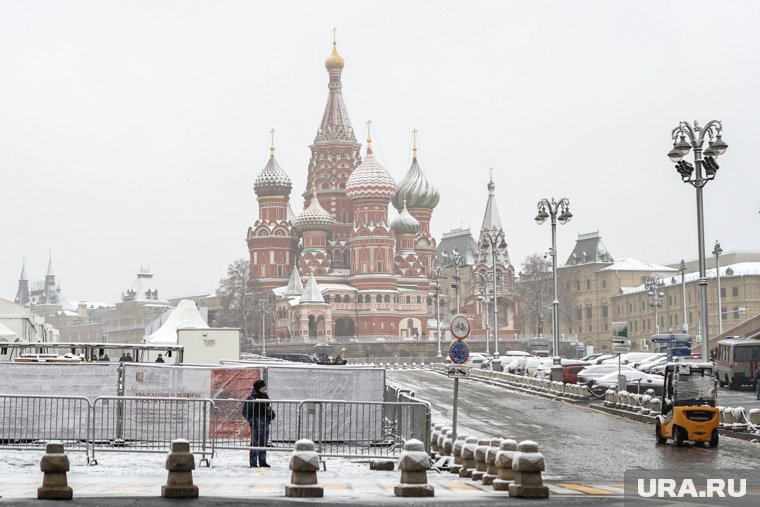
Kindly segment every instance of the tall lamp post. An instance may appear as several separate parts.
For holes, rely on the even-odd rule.
[[[483,307],[485,326],[485,334],[486,354],[490,353],[489,346],[490,324],[488,313],[489,296],[488,281],[488,272],[483,271],[479,273],[479,279],[481,296],[480,297]]]
[[[436,317],[437,339],[438,350],[436,358],[442,358],[441,339],[440,309],[440,279],[442,278],[441,273],[443,271],[443,267],[439,266],[435,266],[432,270],[432,279],[433,279],[436,301]]]
[[[658,311],[662,306],[661,298],[665,295],[660,289],[664,286],[664,281],[660,275],[646,276],[645,286],[648,291],[649,301],[649,306],[654,309],[655,319],[655,326],[656,334],[660,334],[660,330],[658,316]]]
[[[494,302],[493,317],[494,357],[499,358],[498,343],[498,309],[497,286],[497,273],[496,269],[497,259],[496,252],[497,248],[503,251],[507,246],[504,232],[501,228],[498,230],[485,231],[483,234],[482,248],[486,248],[490,247],[492,255],[493,300]]]
[[[262,317],[262,355],[266,356],[266,321],[267,303],[267,299],[260,299],[259,301],[260,309]]]
[[[453,278],[452,286],[455,290],[456,300],[456,314],[460,314],[460,299],[461,277],[459,274],[459,268],[467,264],[463,255],[455,248],[453,248],[451,253],[449,254],[444,253],[443,256],[448,259],[451,263],[446,267],[453,266],[455,272]]]
[[[559,317],[558,308],[559,304],[558,297],[557,264],[556,233],[556,226],[558,221],[563,225],[570,221],[573,216],[570,210],[570,204],[568,198],[561,198],[557,203],[552,197],[551,201],[544,198],[538,202],[538,212],[535,221],[540,225],[544,223],[547,218],[551,218],[552,242],[552,248],[551,252],[552,258],[553,288],[552,317],[553,347],[554,356],[559,354]]]
[[[702,347],[702,358],[706,360],[709,356],[708,334],[707,288],[704,234],[703,189],[707,182],[715,178],[716,173],[719,167],[714,159],[727,151],[728,146],[722,139],[722,125],[720,121],[711,120],[703,128],[695,120],[693,124],[683,121],[672,131],[673,148],[668,154],[683,182],[691,184],[696,190],[699,268],[700,310],[700,320]],[[694,165],[682,159],[688,154],[691,149],[694,153]],[[702,152],[706,134],[709,138],[708,148]]]
[[[716,241],[712,254],[715,256],[716,262],[716,273],[717,295],[717,300],[719,320],[719,334],[723,334],[723,330],[722,321],[723,319],[722,302],[720,280],[720,267],[719,258],[723,251],[718,241]]]
[[[684,334],[688,334],[687,310],[686,307],[686,293],[685,276],[686,268],[685,261],[682,259],[680,264],[679,271],[681,275],[682,302],[683,314],[683,318],[682,329]]]

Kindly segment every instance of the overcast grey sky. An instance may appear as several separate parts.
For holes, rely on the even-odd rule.
[[[580,1],[438,2],[60,1],[0,1],[0,204],[3,210],[0,256],[0,297],[14,298],[23,256],[32,281],[44,278],[49,249],[61,289],[72,300],[115,302],[131,284],[141,264],[149,264],[165,297],[212,291],[232,260],[247,256],[244,234],[258,215],[252,182],[268,158],[269,128],[277,129],[278,157],[294,182],[294,196],[305,188],[309,152],[328,94],[324,62],[331,50],[332,26],[338,26],[338,48],[345,61],[343,92],[355,130],[364,133],[366,118],[372,118],[376,153],[398,181],[407,170],[411,156],[411,129],[419,129],[419,160],[442,197],[431,224],[436,236],[462,224],[479,230],[487,194],[488,167],[494,167],[497,200],[516,270],[527,255],[550,247],[550,227],[535,225],[536,202],[542,197],[569,197],[575,218],[558,229],[559,260],[564,262],[578,234],[599,230],[612,255],[661,263],[697,258],[695,190],[681,181],[665,154],[671,149],[670,131],[681,120],[723,120],[728,152],[719,159],[719,176],[704,189],[708,253],[717,238],[725,250],[760,250],[758,141],[760,2]],[[298,213],[303,203],[296,196],[293,207]]]

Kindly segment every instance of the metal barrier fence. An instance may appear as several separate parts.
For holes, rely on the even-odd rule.
[[[18,395],[0,395],[0,448],[19,450],[36,450],[43,449],[47,440],[61,440],[68,450],[87,452],[91,413],[89,401],[86,397]]]
[[[390,457],[399,455],[406,440],[413,438],[422,440],[429,450],[430,404],[414,398],[412,392],[401,390],[392,393],[401,401],[376,402],[331,400],[269,401],[276,415],[270,425],[270,441],[266,447],[251,447],[250,427],[242,415],[243,400],[225,399],[196,399],[153,397],[99,397],[91,402],[86,397],[0,395],[0,448],[39,450],[50,440],[62,440],[67,449],[86,452],[88,464],[97,464],[96,453],[109,452],[167,452],[173,440],[179,438],[189,440],[192,452],[201,455],[201,464],[209,465],[217,449],[254,449],[291,452],[294,442],[302,438],[314,440],[319,452],[325,456],[352,457]]]
[[[92,404],[92,421],[89,438],[90,446],[89,459],[96,465],[95,452],[166,452],[170,449],[172,440],[182,438],[190,441],[191,451],[201,455],[201,463],[210,464],[208,456],[213,459],[213,440],[209,438],[209,424],[213,406],[213,400],[158,397],[97,397]]]

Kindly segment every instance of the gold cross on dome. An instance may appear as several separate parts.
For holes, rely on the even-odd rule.
[[[416,135],[418,131],[416,128],[412,130],[413,138],[413,154],[416,159],[417,146],[416,137]]]
[[[337,28],[335,27],[334,26],[332,30],[333,32],[333,44],[336,45],[336,34]]]
[[[275,129],[272,128],[270,131],[271,138],[270,153],[273,154],[274,154],[275,151],[274,138]]]

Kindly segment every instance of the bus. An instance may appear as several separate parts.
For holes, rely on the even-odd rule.
[[[545,338],[535,337],[526,340],[526,351],[531,354],[536,356],[543,357],[550,357],[552,354],[552,344],[551,340]]]
[[[754,374],[760,363],[760,340],[742,337],[729,337],[718,342],[715,359],[715,375],[721,387],[727,386],[733,390],[737,390],[743,385],[754,385]]]

